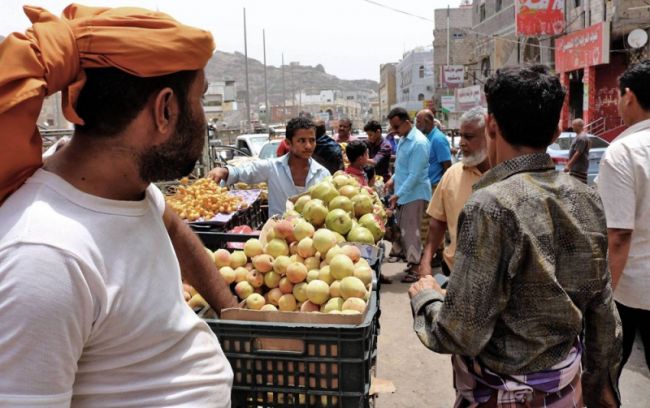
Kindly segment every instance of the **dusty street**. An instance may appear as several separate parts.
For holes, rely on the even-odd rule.
[[[376,401],[377,408],[437,408],[452,407],[454,399],[451,377],[451,367],[449,356],[436,354],[423,347],[412,329],[412,319],[407,293],[408,285],[399,283],[399,277],[406,264],[399,263],[393,264],[384,263],[383,269],[387,276],[393,277],[394,283],[390,285],[383,285],[381,292],[381,330],[379,341],[378,377],[392,381],[396,388],[395,394],[381,394]],[[650,404],[650,373],[645,365],[641,344],[637,342],[635,349],[624,371],[621,381],[621,391],[624,408],[647,408]]]

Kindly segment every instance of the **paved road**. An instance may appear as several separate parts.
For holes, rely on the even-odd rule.
[[[453,406],[454,396],[451,378],[452,372],[449,356],[436,354],[423,347],[412,329],[412,319],[407,293],[408,285],[399,283],[399,279],[394,279],[395,284],[382,286],[381,297],[381,330],[379,341],[378,377],[392,381],[397,390],[394,394],[381,394],[376,401],[376,408],[447,408]],[[624,371],[621,381],[621,391],[624,408],[650,408],[650,373],[645,365],[641,344],[636,344],[633,354]],[[405,265],[397,262],[397,264],[384,264],[384,271],[388,276],[399,277]]]

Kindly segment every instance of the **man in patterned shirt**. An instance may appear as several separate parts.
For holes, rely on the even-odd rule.
[[[489,158],[493,168],[480,179],[459,217],[457,251],[446,295],[429,275],[414,284],[409,291],[415,321],[414,329],[425,346],[437,352],[452,354],[458,407],[496,407],[515,406],[582,407],[582,398],[587,406],[614,407],[619,405],[617,378],[621,356],[621,327],[612,295],[611,280],[606,264],[607,232],[603,208],[597,193],[575,178],[555,171],[553,162],[545,152],[547,147],[559,134],[558,123],[565,93],[558,79],[544,65],[500,70],[486,82],[485,90],[488,106],[487,129]]]

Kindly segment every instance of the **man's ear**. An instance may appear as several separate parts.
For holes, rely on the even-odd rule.
[[[627,88],[625,88],[626,92],[625,91],[625,95],[622,96],[623,100],[623,103],[628,106],[633,105],[634,105],[638,102],[637,98],[635,94],[631,89]]]
[[[174,92],[171,88],[165,87],[155,95],[153,103],[153,127],[157,134],[159,134],[166,139],[170,132],[175,129],[178,116],[178,109],[179,109]]]
[[[498,125],[495,120],[493,114],[487,114],[486,119],[486,124],[485,128],[486,134],[490,139],[495,139],[498,132]]]

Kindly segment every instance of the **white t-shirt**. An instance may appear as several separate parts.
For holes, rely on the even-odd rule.
[[[182,294],[179,265],[163,222],[164,198],[155,186],[149,186],[143,201],[119,201],[104,199],[81,192],[53,173],[39,170],[0,207],[0,405],[16,407],[178,407],[229,407],[233,373],[216,337],[207,325],[185,304]]]
[[[650,238],[650,120],[645,120],[630,127],[615,139],[607,149],[601,160],[598,181],[598,189],[604,205],[608,228],[625,229],[633,229],[629,257],[614,294],[617,301],[631,308],[650,310]]]

